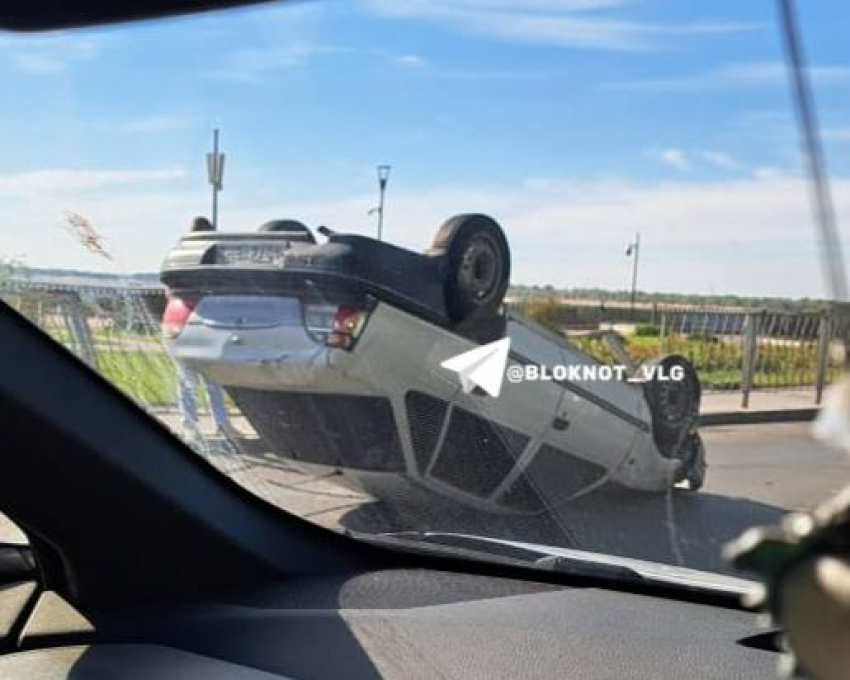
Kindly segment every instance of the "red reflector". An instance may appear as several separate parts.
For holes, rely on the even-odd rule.
[[[165,336],[173,338],[180,334],[197,304],[197,300],[193,299],[187,299],[176,297],[169,297],[162,319],[162,331]]]
[[[335,332],[350,334],[355,330],[358,323],[361,311],[349,305],[340,305],[335,314],[333,328]]]

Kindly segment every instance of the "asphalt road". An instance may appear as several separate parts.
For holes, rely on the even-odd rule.
[[[810,440],[808,423],[776,423],[703,428],[709,471],[705,486],[698,494],[678,489],[665,494],[635,493],[614,486],[604,487],[585,497],[560,506],[549,516],[505,516],[480,512],[428,495],[411,486],[402,502],[376,500],[321,479],[304,477],[273,456],[249,454],[237,463],[232,456],[212,456],[218,465],[229,465],[230,472],[282,506],[325,526],[371,532],[416,530],[469,533],[571,547],[717,571],[730,571],[721,556],[722,546],[752,525],[776,523],[788,510],[810,508],[850,483],[850,456]]]
[[[551,517],[496,517],[438,503],[385,508],[380,504],[366,504],[339,517],[341,525],[368,530],[370,522],[401,523],[401,527],[473,533],[572,547],[716,571],[730,572],[722,557],[722,547],[750,526],[775,523],[789,510],[811,508],[850,483],[850,456],[810,440],[808,423],[783,423],[775,424],[716,427],[703,429],[709,467],[706,484],[698,494],[678,489],[659,495],[630,492],[617,487],[605,487],[581,499],[560,506]]]
[[[243,456],[215,452],[209,459],[247,486],[252,487],[285,508],[325,526],[371,532],[422,530],[470,533],[571,547],[717,571],[729,571],[721,556],[721,547],[751,525],[776,523],[787,510],[812,507],[850,482],[850,456],[810,440],[807,423],[777,423],[703,428],[709,469],[705,487],[698,494],[677,489],[662,495],[642,494],[606,486],[586,497],[560,506],[549,516],[499,516],[473,510],[427,495],[412,487],[403,502],[378,501],[366,495],[340,487],[326,479],[304,476],[279,458],[242,448]],[[10,531],[0,518],[0,539]]]

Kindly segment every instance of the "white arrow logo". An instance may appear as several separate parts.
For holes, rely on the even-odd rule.
[[[463,391],[468,395],[478,386],[493,397],[498,397],[501,391],[507,361],[510,348],[510,337],[502,339],[474,349],[453,357],[441,363],[442,367],[455,372],[459,374]]]

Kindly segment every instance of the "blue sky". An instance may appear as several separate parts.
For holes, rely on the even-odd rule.
[[[388,238],[412,248],[425,248],[441,220],[457,212],[490,212],[503,222],[513,246],[516,282],[624,288],[630,269],[622,251],[637,229],[644,235],[643,289],[817,296],[823,294],[817,247],[806,200],[773,0],[407,0],[340,0],[285,5],[132,26],[39,36],[0,36],[0,76],[5,84],[0,116],[0,201],[8,224],[0,233],[0,253],[35,265],[106,269],[115,266],[85,252],[61,226],[63,210],[84,213],[103,234],[121,269],[152,271],[192,216],[209,210],[203,158],[213,126],[220,126],[227,161],[221,220],[228,229],[252,229],[267,218],[286,216],[362,233],[372,233],[376,163],[393,164],[386,223]],[[850,221],[850,48],[850,13],[836,0],[808,0],[799,6],[842,226]]]

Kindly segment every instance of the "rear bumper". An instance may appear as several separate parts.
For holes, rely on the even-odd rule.
[[[218,244],[215,237],[190,257],[181,256],[179,247],[167,259],[161,272],[161,279],[172,291],[241,294],[313,295],[320,290],[323,296],[340,293],[370,296],[393,305],[433,323],[444,326],[449,324],[444,295],[444,256],[423,255],[363,236],[342,234],[332,236],[328,243],[320,245],[294,243],[286,250],[282,266],[237,265],[219,264],[216,255]],[[259,243],[264,237],[257,237]]]
[[[228,389],[242,389],[262,391],[272,395],[277,392],[310,391],[319,387],[322,393],[361,394],[373,394],[374,390],[368,384],[358,380],[346,371],[347,357],[342,355],[345,351],[318,346],[310,352],[290,352],[282,351],[263,358],[236,361],[199,357],[181,357],[181,361],[208,377],[212,381]]]

